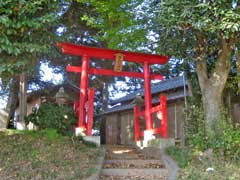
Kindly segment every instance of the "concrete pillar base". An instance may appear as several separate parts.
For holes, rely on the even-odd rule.
[[[102,146],[101,145],[100,140],[100,136],[85,136],[84,135],[83,140],[88,142],[93,143],[98,147]]]
[[[27,129],[25,123],[26,122],[18,121],[16,123],[16,129],[19,130],[26,130]]]
[[[81,127],[76,127],[75,130],[75,136],[86,136],[86,129]]]
[[[144,141],[149,141],[155,139],[155,135],[154,137],[153,132],[152,130],[145,130],[144,133]]]
[[[145,130],[144,133],[144,138],[142,146],[144,147],[148,147],[149,142],[154,139],[155,139],[155,135],[154,137],[153,132],[152,130]]]
[[[142,145],[141,141],[137,141],[135,142],[137,147],[141,147]]]

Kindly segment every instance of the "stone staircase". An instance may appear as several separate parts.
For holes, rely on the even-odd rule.
[[[132,179],[139,180],[165,180],[168,176],[168,172],[162,160],[160,155],[150,156],[149,151],[141,151],[133,147],[121,146],[106,146],[106,153],[105,160],[100,178],[102,180],[128,180]]]

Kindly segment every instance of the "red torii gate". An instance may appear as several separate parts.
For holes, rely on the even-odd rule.
[[[63,53],[82,57],[82,67],[74,66],[67,66],[67,72],[77,72],[81,73],[80,90],[79,110],[78,123],[78,128],[82,129],[82,130],[86,129],[85,118],[86,120],[86,114],[85,105],[87,101],[88,75],[91,74],[95,74],[115,76],[126,76],[134,78],[144,78],[144,87],[145,107],[145,111],[140,114],[140,115],[144,114],[146,121],[146,131],[150,131],[154,134],[159,132],[160,130],[153,130],[152,114],[156,108],[159,109],[158,107],[152,108],[151,85],[151,79],[156,79],[161,80],[164,78],[158,74],[150,74],[150,64],[164,64],[169,61],[169,57],[159,55],[155,55],[123,51],[91,47],[81,45],[77,45],[70,43],[57,43],[57,46],[60,47]],[[123,71],[119,72],[113,70],[93,68],[90,68],[89,65],[90,58],[101,58],[107,60],[115,60],[118,56],[127,61],[139,63],[142,63],[144,67],[144,73],[131,72],[127,72]],[[140,129],[135,129],[135,140],[139,139],[140,133]],[[138,119],[139,113],[135,112],[135,127],[139,126],[137,119]],[[92,119],[91,121],[92,114],[88,115],[89,123],[92,124]],[[89,94],[91,94],[89,98],[92,99],[91,95],[94,96],[94,91],[89,90]],[[165,129],[162,129],[164,135],[166,138],[167,131],[165,125]],[[91,135],[91,131],[88,128],[87,132]],[[165,115],[162,111],[162,116],[166,117],[166,113]],[[164,122],[168,120],[165,118]]]

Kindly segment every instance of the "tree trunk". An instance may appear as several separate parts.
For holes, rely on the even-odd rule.
[[[10,125],[10,120],[13,120],[14,118],[15,111],[17,107],[18,100],[19,84],[19,77],[14,77],[11,82],[10,85],[8,100],[6,107],[6,109],[8,113],[8,118],[7,127],[11,126]]]
[[[212,88],[211,85],[209,85],[205,88],[209,89],[204,93],[202,95],[203,99],[203,103],[206,116],[206,130],[208,134],[209,135],[213,135],[211,134],[216,133],[217,128],[216,125],[218,124],[218,120],[220,116],[222,103],[222,97],[223,91],[219,89]]]
[[[19,97],[19,121],[22,125],[23,128],[25,128],[24,125],[24,121],[25,123],[24,119],[27,114],[27,104],[26,87],[27,87],[26,74],[24,73],[23,72],[20,76],[20,89],[19,94],[20,92]]]
[[[103,97],[102,101],[103,107],[102,105],[103,112],[106,112],[107,111],[108,99],[108,87],[106,83],[103,83],[102,88],[102,99]]]
[[[236,60],[237,74],[238,88],[239,92],[240,90],[240,53],[238,49],[236,55]]]
[[[206,117],[206,131],[209,136],[213,135],[217,133],[216,129],[218,124],[218,119],[220,118],[222,103],[223,91],[225,87],[228,75],[230,71],[231,63],[230,59],[231,57],[232,48],[230,44],[223,40],[222,42],[222,46],[217,60],[216,61],[215,67],[211,74],[209,76],[208,74],[206,61],[202,60],[197,62],[197,72],[202,95],[203,104]]]
[[[103,116],[101,118],[100,124],[101,144],[105,144],[106,142],[106,116],[104,113],[107,112],[108,100],[108,85],[104,82],[102,85],[102,104]]]

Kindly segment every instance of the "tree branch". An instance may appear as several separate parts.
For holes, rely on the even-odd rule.
[[[211,84],[212,83],[213,83],[225,85],[230,69],[231,65],[231,61],[230,60],[233,48],[234,42],[231,38],[227,43],[226,39],[221,39],[221,45],[218,58],[217,59],[215,67],[210,77]],[[224,88],[224,86],[221,87]]]
[[[209,80],[208,78],[208,74],[206,60],[204,58],[204,46],[206,41],[205,36],[203,33],[199,33],[198,38],[198,46],[196,50],[196,54],[197,56],[196,61],[196,68],[199,82],[200,86],[202,92],[205,92],[206,86],[206,82],[207,84]]]
[[[196,68],[199,82],[200,86],[202,92],[205,92],[206,86],[207,83],[208,85],[209,78],[208,80],[207,71],[207,66],[206,61],[202,60],[201,61],[197,61],[196,64]]]

